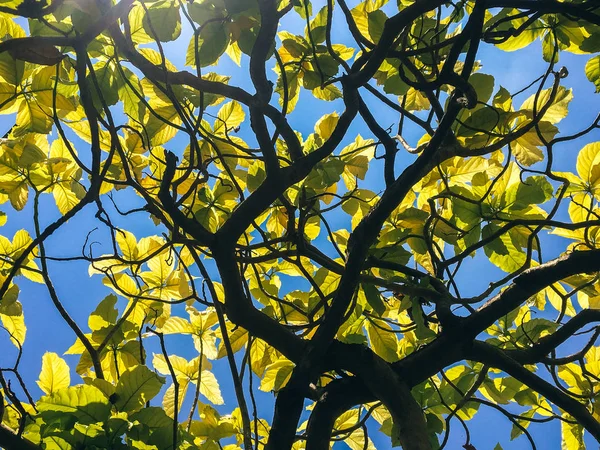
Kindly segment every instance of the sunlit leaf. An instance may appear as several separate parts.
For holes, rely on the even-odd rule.
[[[66,362],[55,353],[47,352],[42,356],[42,368],[37,383],[40,388],[45,394],[50,395],[59,390],[69,387],[70,383],[70,375],[69,368]]]
[[[151,400],[154,396],[158,394],[164,383],[164,379],[158,376],[146,367],[141,365],[133,368],[121,374],[115,390],[115,398],[116,396],[115,406],[121,411],[135,411],[142,407],[146,402]]]

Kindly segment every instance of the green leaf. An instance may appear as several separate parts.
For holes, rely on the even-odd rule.
[[[367,26],[369,35],[374,43],[378,42],[382,34],[387,18],[386,14],[382,10],[378,9],[368,13]]]
[[[75,417],[78,422],[82,424],[91,424],[99,422],[103,422],[108,419],[110,412],[111,406],[108,400],[100,390],[93,386],[89,385],[79,385],[59,390],[55,392],[51,395],[42,397],[36,404],[37,408],[43,416],[54,417],[63,415],[67,413]]]
[[[421,340],[433,337],[435,337],[435,333],[428,327],[425,321],[425,318],[421,303],[421,299],[417,297],[411,297],[412,308],[411,308],[413,320],[416,326],[415,333],[416,337]]]
[[[11,316],[20,316],[22,313],[22,307],[19,301],[18,303],[19,287],[16,285],[11,285],[0,301],[0,313]]]
[[[162,407],[150,407],[148,408],[144,408],[137,412],[129,416],[129,417],[132,422],[137,421],[145,425],[150,428],[159,428],[172,425],[172,420],[165,412]]]
[[[494,88],[494,77],[491,75],[480,73],[474,73],[469,77],[468,81],[473,87],[477,94],[477,98],[479,102],[487,103],[492,95]]]
[[[518,184],[514,200],[509,206],[510,209],[518,210],[525,209],[535,204],[541,204],[552,198],[553,191],[553,187],[544,176],[532,176],[527,178],[524,182]]]
[[[175,40],[181,33],[181,22],[179,8],[172,2],[167,0],[153,4],[148,10],[143,20],[143,26],[145,31],[149,36],[162,42],[167,42]]]
[[[526,255],[521,249],[513,240],[510,233],[505,233],[490,243],[484,246],[484,252],[489,257],[491,262],[506,272],[512,272],[520,268],[526,262]],[[482,239],[486,239],[492,234],[498,231],[499,227],[493,224],[486,224],[482,230]]]
[[[90,73],[87,78],[88,85],[94,88],[91,89],[94,103],[98,111],[102,111],[103,105],[111,106],[116,104],[119,100],[119,92],[121,84],[121,79],[115,71],[114,64],[104,64],[94,67],[93,75]]]
[[[464,126],[459,127],[459,136],[472,136],[478,133],[488,133],[498,126],[502,118],[501,117],[496,110],[488,107],[482,107],[467,113],[468,115],[463,122]]]
[[[232,15],[247,11],[250,9],[254,9],[258,8],[257,1],[255,0],[223,0],[228,13]]]
[[[140,82],[136,75],[126,67],[119,67],[120,70],[118,76],[121,78],[118,84],[119,88],[118,95],[119,99],[123,102],[123,112],[133,119],[138,121],[142,121],[145,113],[146,107],[139,98],[145,96]]]
[[[186,65],[194,67],[198,64],[202,68],[216,63],[220,57],[226,50],[229,44],[229,36],[222,23],[217,23],[211,22],[204,26],[197,37],[193,36],[188,47],[186,55]]]
[[[145,366],[139,365],[122,373],[117,384],[115,392],[116,400],[115,405],[118,410],[128,412],[138,410],[148,401],[157,395],[165,381],[164,378],[160,377]]]
[[[314,43],[318,44],[324,41],[326,37],[327,13],[327,7],[322,7],[311,22],[310,25],[311,31],[311,35]],[[305,26],[304,34],[308,39],[308,31]]]
[[[361,287],[364,293],[367,302],[380,317],[386,310],[386,307],[383,301],[380,293],[378,289],[374,285],[370,284],[361,284]]]
[[[402,96],[406,95],[409,89],[409,85],[404,82],[396,72],[395,74],[389,75],[385,80],[383,87],[385,93],[398,95]]]

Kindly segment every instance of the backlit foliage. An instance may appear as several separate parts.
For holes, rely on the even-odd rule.
[[[578,0],[363,0],[156,0],[0,0],[0,113],[7,132],[0,141],[0,225],[23,224],[18,231],[0,236],[0,398],[0,447],[8,449],[119,449],[284,450],[375,449],[375,441],[410,450],[449,448],[484,449],[512,438],[536,448],[532,431],[560,427],[564,450],[577,450],[600,437],[600,283],[600,114],[579,110],[575,127],[562,132],[574,94],[569,69],[588,83],[580,92],[600,92],[600,7],[597,2]],[[544,61],[543,71],[522,70],[519,90],[507,90],[501,64],[521,52]],[[477,443],[468,433],[471,420],[488,409],[513,427],[509,437],[488,429],[489,441]],[[48,348],[36,365],[37,386],[27,359],[30,334],[43,335]],[[29,326],[40,301],[52,304],[63,322]],[[74,296],[67,283],[89,276],[97,288]],[[579,67],[560,66],[567,54],[587,55]],[[73,345],[57,350],[52,339],[68,332]]]

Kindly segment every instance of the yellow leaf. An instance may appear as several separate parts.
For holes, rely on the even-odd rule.
[[[160,284],[164,284],[168,277],[174,269],[175,261],[174,255],[168,252],[164,252],[160,254],[149,259],[147,263],[149,269],[151,270],[153,274],[157,276],[160,281]]]
[[[195,374],[188,370],[188,362],[182,357],[175,355],[169,355],[169,361],[177,379],[180,380],[186,380]],[[161,354],[153,354],[152,366],[163,375],[171,376],[171,374],[166,358]]]
[[[204,332],[200,332],[196,329],[196,335],[193,336],[194,346],[198,352],[210,359],[216,359],[218,354],[216,344],[216,336],[213,330],[208,330]]]
[[[559,367],[558,372],[559,377],[567,384],[574,393],[579,394],[584,393],[590,389],[590,385],[588,381],[584,378],[581,367],[575,363],[569,363]]]
[[[568,106],[573,97],[572,89],[567,89],[563,86],[559,86],[551,105],[543,116],[542,119],[553,124],[556,124],[566,117],[568,113]],[[541,91],[540,94],[534,94],[524,101],[520,109],[533,111],[534,102],[537,95],[537,107],[536,111],[539,113],[542,107],[548,103],[550,99],[552,90],[551,88]]]
[[[28,231],[22,229],[17,231],[13,237],[12,244],[12,248],[11,257],[18,258],[25,250],[31,243],[33,241]]]
[[[259,388],[261,391],[268,392],[273,391],[277,392],[286,384],[291,376],[292,371],[295,366],[292,362],[286,359],[279,359],[267,367]]]
[[[91,143],[91,136],[89,124],[87,120],[78,120],[80,121],[69,122],[65,123],[75,132],[75,134],[86,142]],[[105,151],[110,151],[111,147],[111,137],[109,132],[99,128],[100,148]],[[79,111],[77,112],[72,114],[77,114]]]
[[[137,285],[133,278],[132,278],[127,274],[122,273],[118,273],[110,277],[105,277],[102,283],[114,289],[117,294],[123,296],[134,296],[138,295],[139,290]]]
[[[223,105],[217,113],[217,118],[215,122],[214,131],[216,133],[220,132],[225,133],[226,129],[229,133],[230,130],[235,128],[241,124],[245,120],[245,115],[244,111],[239,103],[234,100]]]
[[[358,423],[359,419],[359,409],[351,409],[341,414],[336,420],[334,427],[336,431],[341,431],[345,429],[350,428],[354,426]]]
[[[59,182],[54,185],[52,192],[55,202],[60,212],[64,215],[76,206],[79,202],[79,200],[76,193],[71,190],[71,182]]]
[[[512,52],[524,48],[530,44],[540,36],[543,31],[543,29],[537,20],[528,26],[516,36],[510,38],[504,42],[495,44],[495,46],[505,51]],[[524,17],[519,17],[510,21],[506,22],[503,26],[515,29],[519,29],[519,27],[524,25],[528,18]],[[502,18],[515,16],[519,11],[515,9],[506,9],[494,17],[498,20]]]
[[[586,145],[579,152],[576,165],[577,171],[581,179],[593,185],[597,184],[600,177],[600,142],[594,142]]]
[[[118,311],[115,306],[118,298],[113,294],[110,294],[101,301],[96,308],[88,318],[88,326],[93,331],[97,331],[115,324],[118,316]]]
[[[592,57],[586,64],[585,69],[586,76],[590,81],[594,83],[596,89],[596,93],[600,92],[600,55]]]
[[[214,374],[207,370],[203,370],[201,374],[200,386],[200,390],[201,394],[205,396],[208,400],[214,404],[219,405],[225,404],[223,400],[218,382]],[[193,379],[192,378],[192,382],[196,383],[198,381]]]
[[[363,428],[358,428],[351,433],[349,437],[343,441],[349,446],[351,450],[377,450],[370,438],[366,438],[368,439],[367,445],[365,447],[365,434]]]
[[[377,321],[376,325],[372,322],[376,319],[373,319],[366,322],[365,326],[370,343],[375,353],[384,359],[389,362],[394,362],[398,360],[398,342],[396,336],[392,331],[390,325],[383,321]]]
[[[42,368],[37,383],[40,388],[45,394],[50,395],[53,393],[70,385],[70,374],[69,367],[63,359],[55,353],[51,352],[46,352],[42,358]]]
[[[134,235],[130,232],[126,230],[119,229],[116,233],[115,239],[123,255],[124,259],[131,261],[136,260],[138,256],[137,245],[137,241]]]
[[[62,158],[72,160],[72,156],[70,151],[66,144],[63,140],[59,138],[53,141],[50,148],[50,155],[49,153],[50,158]],[[76,154],[75,147],[71,144],[71,150]]]
[[[199,311],[189,305],[186,309],[190,316],[190,322],[202,333],[208,330],[217,323],[218,319],[215,309],[211,307],[206,309],[202,311]]]
[[[0,319],[4,327],[11,337],[11,341],[18,347],[22,346],[25,340],[26,332],[26,328],[23,315],[11,316],[0,313]]]
[[[226,50],[226,54],[237,64],[235,65],[241,66],[241,59],[242,53],[240,48],[236,41],[232,41],[229,45]]]
[[[583,439],[583,426],[578,423],[570,423],[566,421],[561,421],[561,429],[562,441],[561,450],[585,450],[586,446]],[[562,416],[569,421],[574,421],[576,419],[566,414]]]
[[[333,113],[325,115],[319,119],[315,125],[315,132],[325,141],[330,137],[334,130],[338,122],[339,118],[338,114],[334,111]]]
[[[175,385],[171,384],[164,394],[162,403],[165,412],[169,417],[173,418],[175,410]],[[178,393],[178,412],[181,412],[181,407],[187,391],[189,384],[189,380],[183,380],[179,382]]]
[[[228,336],[233,353],[235,353],[241,349],[248,341],[248,334],[246,330],[238,326],[233,332],[228,331]],[[217,359],[224,358],[227,354],[225,346],[222,339],[217,354]]]
[[[82,342],[79,338],[77,338],[73,345],[67,349],[67,351],[63,354],[70,355],[79,355],[83,354],[86,350],[86,349]],[[85,335],[88,339],[91,338],[91,333]]]
[[[19,182],[13,183],[2,183],[2,191],[8,195],[11,205],[18,211],[22,210],[27,202],[28,198],[28,185],[24,179]]]
[[[543,153],[540,147],[542,147],[543,143],[540,139],[535,128],[533,128],[515,140],[512,147],[513,152],[518,162],[524,165],[529,166],[544,159]],[[549,122],[541,121],[538,126],[546,140],[550,140],[554,137],[558,130]]]
[[[160,331],[165,334],[190,334],[194,332],[194,328],[191,323],[183,318],[175,316],[170,316],[167,320],[162,327]]]
[[[403,98],[405,101],[405,108],[410,111],[421,111],[426,110],[430,108],[430,104],[428,99],[422,92],[417,90],[411,87]]]
[[[551,287],[545,288],[545,293],[549,301],[553,307],[558,311],[562,311],[564,307],[565,314],[569,317],[573,317],[576,313],[576,311],[572,304],[572,300],[569,298],[566,299],[566,307],[563,306],[563,300],[559,294]],[[566,291],[562,285],[558,283],[556,283],[552,286],[562,294],[566,296]]]
[[[262,376],[266,368],[278,356],[275,356],[275,350],[264,341],[260,339],[253,339],[250,351],[250,358],[252,370],[258,377]]]

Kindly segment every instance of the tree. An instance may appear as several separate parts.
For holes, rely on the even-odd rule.
[[[518,0],[416,0],[311,3],[307,0],[85,1],[6,0],[0,6],[0,112],[15,123],[0,142],[0,197],[10,211],[9,224],[26,214],[31,223],[11,237],[1,237],[0,316],[4,333],[0,374],[2,400],[0,447],[11,449],[326,449],[341,439],[352,449],[375,449],[371,439],[378,430],[406,450],[440,449],[448,443],[452,424],[460,423],[467,431],[464,449],[476,449],[468,434],[469,421],[490,408],[514,425],[511,437],[534,442],[531,429],[560,426],[564,450],[585,448],[584,437],[600,441],[600,347],[595,345],[600,332],[600,141],[595,143],[600,117],[586,117],[572,133],[558,131],[573,95],[558,57],[586,53],[585,76],[600,90],[600,5],[594,1]],[[34,301],[23,294],[30,283],[39,283],[64,322],[28,331],[45,335],[66,325],[75,341],[64,358],[51,351],[44,353],[36,387],[27,384],[25,327]],[[509,93],[478,59],[494,51],[541,53],[546,71],[521,81],[523,89]],[[70,264],[88,268],[102,301],[65,301],[69,285],[55,283]],[[232,83],[224,59],[231,58],[250,79]],[[313,110],[332,110],[313,124],[309,113],[297,114],[305,101]],[[137,236],[131,230],[152,219],[154,235]],[[568,146],[571,160],[555,154]],[[86,216],[85,229],[72,226]],[[224,395],[235,399],[220,408]],[[87,325],[75,317],[89,314]]]

